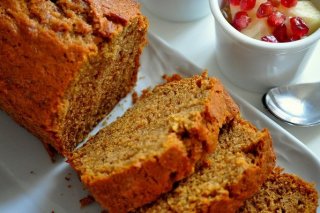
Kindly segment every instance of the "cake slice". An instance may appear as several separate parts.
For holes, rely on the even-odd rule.
[[[282,173],[282,169],[276,167],[273,172],[268,179],[263,185],[259,192],[245,202],[244,206],[241,207],[238,212],[244,213],[249,212],[278,212],[303,213],[315,213],[317,209],[318,203],[318,193],[313,185],[292,174]]]
[[[65,156],[76,147],[100,120],[106,116],[122,98],[128,94],[136,83],[140,56],[145,45],[148,23],[145,17],[141,14],[138,3],[134,0],[110,0],[106,1],[98,0],[38,0],[34,1],[22,0],[0,0],[0,108],[41,140],[48,149],[52,147]]]
[[[272,140],[267,130],[259,131],[248,122],[238,117],[224,126],[220,133],[218,145],[215,152],[208,157],[208,164],[197,170],[194,174],[177,184],[176,188],[163,196],[154,203],[149,204],[137,210],[137,212],[157,213],[166,212],[224,212],[222,213],[234,212],[243,204],[244,200],[250,197],[257,192],[262,184],[268,177],[275,165],[275,156],[272,147]]]
[[[90,191],[98,203],[110,212],[126,212],[156,199],[163,193],[169,191],[174,183],[193,173],[195,165],[215,149],[218,139],[219,130],[222,125],[228,122],[239,113],[238,107],[227,93],[220,82],[214,78],[210,78],[204,75],[178,80],[174,80],[158,86],[138,100],[136,104],[120,118],[102,130],[84,146],[74,152],[68,160],[73,168],[79,173],[81,180]]]

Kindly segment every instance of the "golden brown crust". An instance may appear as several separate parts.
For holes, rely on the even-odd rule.
[[[139,6],[135,1],[125,0],[117,1],[113,0],[103,1],[96,0],[62,1],[51,1],[39,0],[27,1],[21,0],[17,1],[3,0],[0,5],[0,107],[18,122],[38,137],[46,144],[50,144],[61,153],[66,154],[70,151],[65,138],[62,137],[62,121],[67,113],[68,105],[66,98],[72,87],[78,80],[81,70],[84,70],[87,64],[97,58],[101,52],[99,48],[119,35],[124,29],[135,21],[139,23],[137,30],[146,31],[147,23],[139,10]],[[132,74],[132,78],[128,80],[128,87],[132,87],[136,79],[136,74],[139,64],[139,57],[134,58],[135,70]],[[111,28],[116,30],[107,30],[100,24],[106,21]],[[108,35],[107,37],[100,35],[97,31],[102,31]],[[146,41],[141,41],[141,49]],[[98,16],[99,22],[94,22]]]
[[[115,31],[119,30],[120,26],[126,26],[132,17],[136,17],[140,12],[138,4],[135,0],[122,0],[118,1],[112,0],[85,0],[89,5],[92,15],[92,19],[94,23],[93,25],[97,32],[103,37],[110,38]]]
[[[177,74],[172,74],[174,75],[169,76],[165,74],[165,75],[162,76],[162,77],[166,82],[177,81],[181,80],[182,79],[181,75]]]
[[[89,51],[79,45],[71,45],[67,48],[57,42],[56,37],[50,32],[41,32],[36,26],[17,11],[11,15],[15,18],[7,17],[0,22],[1,35],[0,68],[0,107],[10,115],[17,121],[32,132],[46,142],[55,140],[55,133],[57,128],[54,122],[59,116],[59,105],[66,89],[74,77],[75,73],[80,67]]]

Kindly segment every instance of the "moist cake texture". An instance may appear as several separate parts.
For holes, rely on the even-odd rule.
[[[259,191],[251,198],[247,200],[244,205],[239,209],[238,213],[260,212],[264,213],[268,212],[295,213],[314,213],[317,211],[318,201],[318,194],[316,190],[314,185],[307,182],[295,175],[281,172],[283,169],[276,167],[268,179],[263,185]]]
[[[236,118],[232,122],[228,123],[221,129],[219,139],[218,145],[215,152],[208,157],[208,162],[198,169],[193,175],[178,183],[174,189],[153,203],[151,203],[137,210],[136,212],[156,213],[160,212],[224,212],[222,213],[235,212],[243,204],[244,200],[250,197],[257,192],[262,184],[271,172],[275,164],[275,156],[272,147],[272,141],[268,131],[266,130],[259,131],[248,122],[240,118]]]
[[[52,147],[64,155],[68,154],[106,114],[110,112],[120,99],[128,93],[136,82],[139,63],[139,57],[146,42],[147,20],[140,12],[139,5],[133,0],[14,0],[0,0],[0,108],[35,135],[48,147]]]
[[[220,128],[236,116],[239,112],[238,108],[221,84],[217,79],[208,77],[204,75],[169,82],[158,86],[138,100],[136,104],[120,118],[102,130],[84,146],[72,153],[68,160],[73,168],[79,173],[81,180],[102,207],[112,212],[126,212],[132,210],[156,199],[163,193],[169,191],[175,182],[184,178],[193,173],[196,164],[202,162],[206,155],[215,149]]]

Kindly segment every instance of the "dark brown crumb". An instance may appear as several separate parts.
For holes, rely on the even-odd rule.
[[[85,197],[81,199],[80,198],[80,202],[81,208],[83,208],[91,204],[95,201],[93,197],[90,195],[89,195]]]
[[[107,124],[107,120],[103,120],[102,122],[102,126],[106,126]],[[91,135],[91,137],[92,137],[92,136]]]
[[[52,210],[51,213],[54,213],[54,210]]]
[[[205,159],[205,161],[204,159],[202,163],[201,161],[201,167],[202,169],[207,168],[209,168],[212,162],[208,159]]]
[[[123,103],[119,103],[118,107],[119,106],[122,110],[125,110]]]
[[[132,94],[132,104],[135,104],[138,100],[143,98],[147,96],[151,90],[151,88],[149,87],[147,88],[143,90],[142,89],[142,93],[140,97],[139,97],[137,92],[135,90]]]
[[[73,186],[70,184],[66,187],[71,188]]]
[[[67,181],[70,181],[71,179],[71,175],[73,175],[69,172],[65,177],[66,182]]]
[[[150,92],[151,90],[150,86],[149,88],[147,88],[143,90],[142,89],[142,93],[140,97],[139,98],[139,99],[142,98],[146,97]]]
[[[132,94],[132,104],[135,104],[137,101],[139,97],[138,96],[137,92],[135,90]]]
[[[140,76],[139,79],[140,80],[144,79],[146,77],[144,76]]]
[[[165,75],[162,76],[163,79],[167,82],[177,81],[182,79],[182,77],[178,74],[174,74],[171,76],[169,76],[165,74]]]
[[[50,145],[45,143],[43,143],[44,146],[50,158],[52,163],[54,163],[56,160],[56,158],[58,154],[56,150]]]
[[[34,171],[30,171],[30,174],[35,174],[35,172]]]

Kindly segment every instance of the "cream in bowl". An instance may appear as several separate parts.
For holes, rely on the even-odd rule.
[[[319,17],[317,14],[319,11],[320,0],[314,0],[311,6],[299,1],[295,3],[290,2],[295,0],[230,0],[229,7],[224,0],[210,0],[210,5],[215,21],[215,25],[217,53],[217,61],[223,74],[232,82],[238,86],[251,91],[261,92],[265,92],[272,87],[278,86],[290,83],[303,69],[312,51],[320,38],[319,21]],[[241,18],[239,23],[236,19],[245,14],[247,17]],[[269,12],[265,6],[273,5]]]
[[[237,30],[250,37],[264,41],[276,43],[279,42],[288,42],[302,39],[316,31],[320,25],[320,12],[311,1],[283,0],[229,0],[224,2],[224,6],[221,8],[225,17]]]

